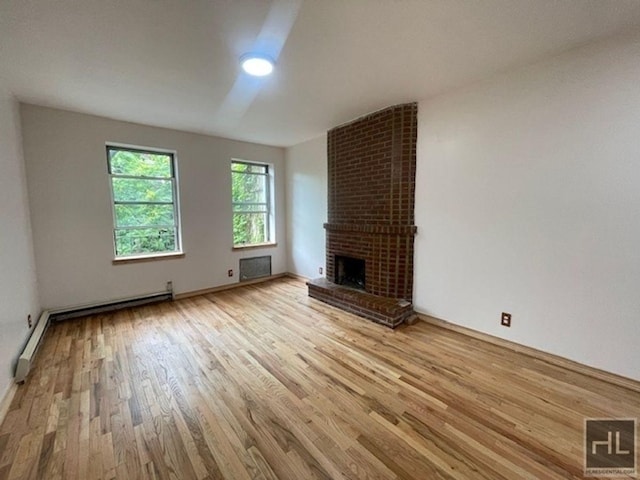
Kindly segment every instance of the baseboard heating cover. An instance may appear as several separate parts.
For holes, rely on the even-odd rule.
[[[271,276],[271,256],[263,256],[239,259],[239,277],[240,281],[244,281],[269,276]]]
[[[46,309],[41,315],[23,351],[18,360],[15,375],[15,381],[18,383],[23,383],[29,371],[36,353],[40,345],[42,339],[50,322],[50,312]]]
[[[52,321],[60,321],[78,317],[85,316],[117,310],[132,307],[144,305],[173,299],[173,291],[169,290],[168,291],[140,296],[93,304],[51,311],[50,316]]]
[[[15,381],[22,384],[28,374],[45,332],[51,321],[58,321],[112,311],[130,307],[139,306],[173,299],[174,295],[172,288],[163,292],[93,304],[54,310],[45,310],[40,317],[23,351],[18,360],[15,376]]]

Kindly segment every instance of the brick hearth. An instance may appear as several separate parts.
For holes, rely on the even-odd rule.
[[[394,328],[413,315],[412,304],[414,234],[415,163],[417,128],[417,104],[406,104],[392,107],[366,116],[328,132],[328,222],[324,225],[326,230],[326,279],[313,280],[308,283],[310,296]],[[366,279],[364,291],[336,284],[336,255],[365,260]]]

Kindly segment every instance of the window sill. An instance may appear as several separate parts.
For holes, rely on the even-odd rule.
[[[265,243],[258,244],[242,245],[237,245],[232,247],[233,252],[234,251],[239,251],[251,249],[268,248],[277,246],[277,242],[267,242]]]
[[[112,260],[112,264],[115,265],[135,263],[139,263],[164,260],[173,259],[184,258],[185,254],[182,252],[172,252],[170,253],[159,254],[149,255],[145,255],[116,258]]]

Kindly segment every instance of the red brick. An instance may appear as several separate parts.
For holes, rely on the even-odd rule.
[[[385,309],[374,311],[375,297],[412,300],[413,280],[413,246],[416,229],[414,225],[415,163],[417,128],[417,104],[406,104],[387,108],[331,130],[328,134],[328,222],[325,226],[327,238],[327,250],[326,270],[328,279],[334,280],[335,255],[344,255],[365,259],[366,268],[366,294],[372,296],[373,300],[361,296],[340,294],[338,300],[325,300],[339,294],[333,291],[319,292],[319,285],[313,287],[313,296],[376,320],[386,324],[396,322],[385,316]]]

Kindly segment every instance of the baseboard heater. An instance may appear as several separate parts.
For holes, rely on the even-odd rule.
[[[18,360],[15,376],[15,381],[19,383],[23,382],[28,374],[43,337],[51,321],[60,321],[78,317],[85,316],[154,303],[173,299],[174,294],[172,289],[163,292],[87,305],[54,310],[45,310],[41,315],[23,351]]]
[[[169,291],[140,296],[93,304],[83,306],[73,307],[66,309],[54,310],[50,312],[51,321],[60,321],[78,317],[87,316],[102,313],[159,302],[173,299],[173,291]]]
[[[50,312],[46,309],[41,315],[23,351],[18,360],[15,375],[15,381],[18,383],[23,383],[29,372],[31,365],[45,332],[49,325],[50,319]]]

